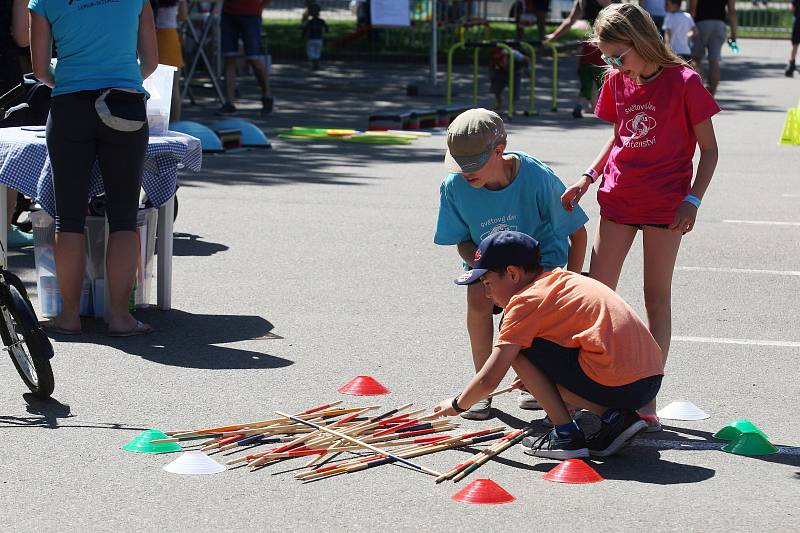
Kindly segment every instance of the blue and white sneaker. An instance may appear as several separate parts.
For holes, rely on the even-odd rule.
[[[533,456],[560,460],[589,457],[589,451],[587,447],[586,439],[582,431],[577,431],[572,433],[568,436],[562,436],[554,429],[542,435],[537,437],[530,436],[523,439],[520,446],[525,454]]]

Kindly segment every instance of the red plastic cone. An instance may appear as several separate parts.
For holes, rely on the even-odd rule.
[[[597,473],[592,467],[585,462],[579,459],[567,459],[551,470],[544,476],[545,480],[558,483],[579,484],[594,483],[604,481],[604,478]]]
[[[462,502],[474,504],[499,504],[513,502],[516,498],[496,483],[489,479],[484,478],[482,479],[476,479],[460,491],[453,495],[452,499]]]
[[[337,390],[339,392],[345,394],[361,396],[373,396],[389,394],[390,390],[373,378],[369,376],[358,376]]]

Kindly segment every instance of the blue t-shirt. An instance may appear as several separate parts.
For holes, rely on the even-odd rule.
[[[140,68],[137,57],[139,18],[146,0],[30,0],[28,7],[33,12],[44,17],[50,22],[53,36],[58,53],[58,60],[55,70],[55,85],[53,96],[80,91],[108,88],[126,88],[144,92]]]
[[[548,166],[524,152],[505,152],[519,157],[521,164],[517,176],[508,186],[501,190],[475,189],[458,173],[450,173],[440,185],[440,206],[434,243],[442,245],[452,245],[471,240],[477,245],[485,237],[498,231],[511,230],[525,233],[540,241],[541,264],[546,268],[563,267],[568,262],[568,237],[587,222],[588,218],[580,206],[569,212],[563,208],[560,198],[565,189],[564,185]]]

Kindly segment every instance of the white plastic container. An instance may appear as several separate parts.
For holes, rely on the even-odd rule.
[[[147,102],[147,119],[151,136],[161,136],[166,134],[169,125],[170,111],[172,96],[172,87],[174,78],[174,74],[177,68],[172,66],[159,64],[156,70],[143,83],[145,90],[151,95]]]

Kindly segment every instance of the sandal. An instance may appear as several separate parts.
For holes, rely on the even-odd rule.
[[[136,326],[130,330],[117,332],[109,331],[108,334],[109,337],[129,337],[134,336],[145,335],[151,333],[155,331],[153,327],[149,325],[137,320]]]
[[[50,319],[39,323],[39,325],[43,331],[50,334],[69,335],[78,335],[83,333],[81,329],[74,330],[63,328],[59,326],[55,323],[54,319]]]

